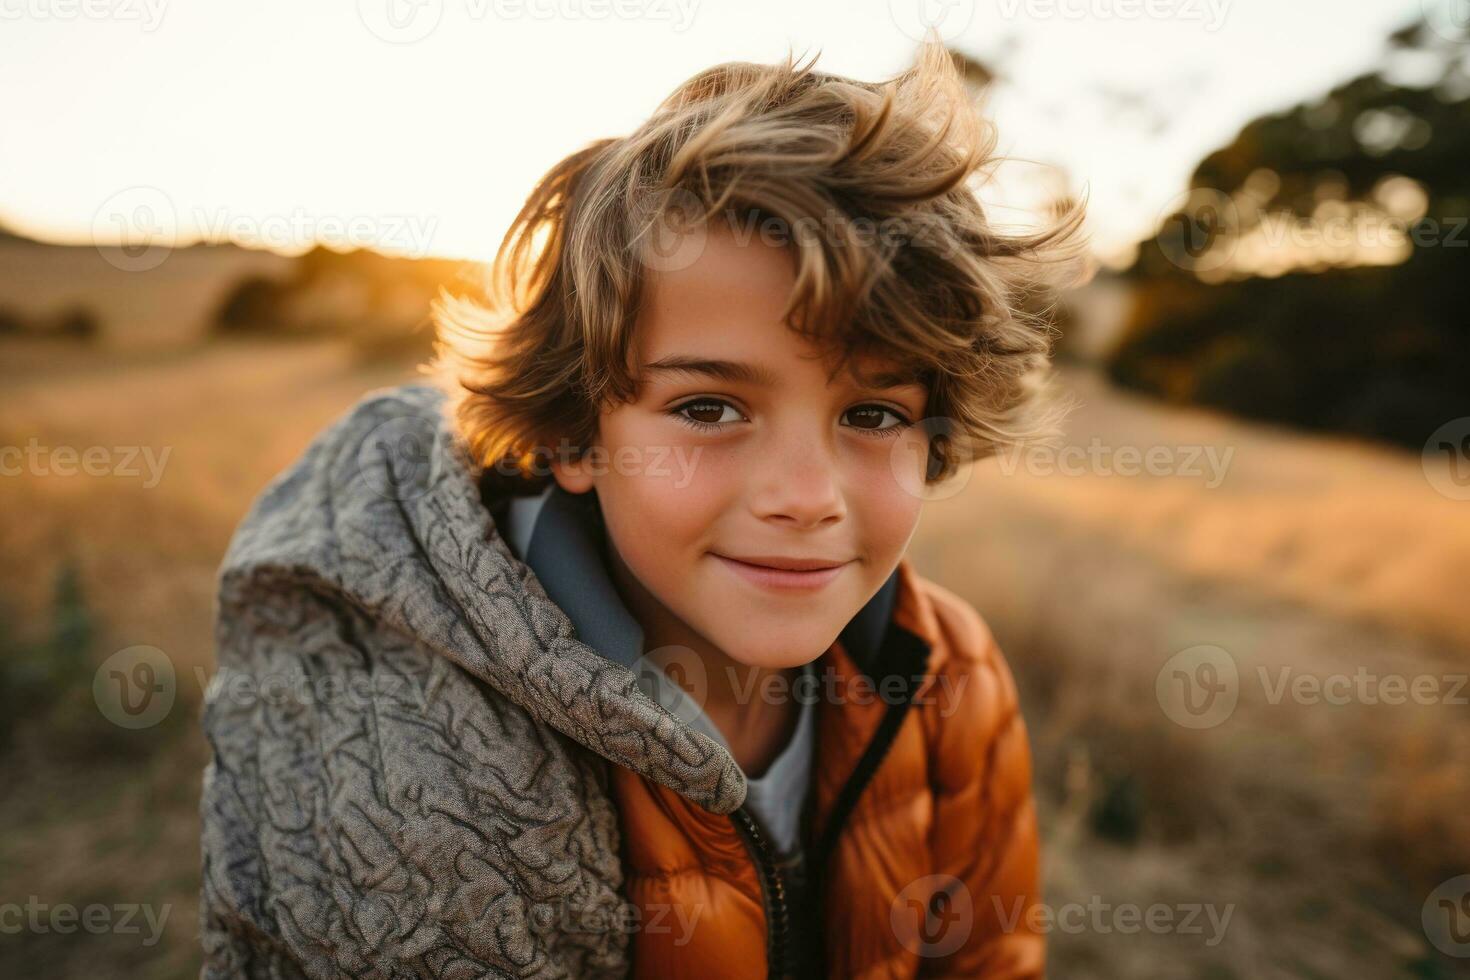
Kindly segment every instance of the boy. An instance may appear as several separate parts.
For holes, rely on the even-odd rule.
[[[439,306],[438,387],[413,384],[367,396],[264,491],[234,537],[220,574],[218,670],[203,720],[215,754],[204,785],[202,924],[207,976],[948,976],[1041,977],[1036,830],[1026,735],[1009,669],[977,612],[903,560],[927,488],[972,455],[983,455],[1050,424],[1034,382],[1048,355],[1048,332],[1015,309],[1047,262],[1075,254],[1076,211],[1045,232],[1008,238],[992,230],[965,179],[990,158],[995,136],[973,113],[947,52],[926,44],[913,70],[884,85],[855,82],[797,65],[722,64],[688,80],[629,138],[600,141],[562,161],[534,190],[497,256],[490,309],[450,297]]]

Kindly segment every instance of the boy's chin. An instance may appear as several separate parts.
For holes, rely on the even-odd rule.
[[[768,641],[752,643],[751,635],[756,628],[739,629],[729,643],[719,645],[730,659],[744,666],[774,669],[797,667],[815,660],[830,647],[836,634],[829,637],[819,633],[798,635],[772,627]]]

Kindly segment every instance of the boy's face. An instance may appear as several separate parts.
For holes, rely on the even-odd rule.
[[[616,579],[651,646],[712,644],[738,663],[775,669],[815,660],[891,574],[916,528],[922,500],[914,491],[925,457],[921,426],[928,395],[923,385],[891,381],[865,385],[844,372],[828,385],[830,363],[778,319],[794,284],[794,260],[786,249],[753,236],[742,246],[726,228],[711,225],[698,258],[685,268],[649,273],[635,334],[633,371],[641,386],[637,400],[602,412],[593,457],[555,465],[556,479],[569,492],[596,489],[609,535],[609,559]],[[821,559],[833,569],[782,575],[737,561],[780,559]],[[893,370],[887,361],[858,359],[858,369],[867,374]],[[723,362],[727,369],[657,367],[675,362]]]

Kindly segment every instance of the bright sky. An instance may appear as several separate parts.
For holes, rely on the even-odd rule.
[[[788,51],[822,50],[819,68],[869,79],[888,77],[911,60],[922,9],[952,46],[1001,68],[1005,79],[990,104],[1007,153],[1063,167],[1072,188],[1090,194],[1092,239],[1104,255],[1118,255],[1147,234],[1202,155],[1229,140],[1249,118],[1316,95],[1379,61],[1386,35],[1419,13],[1418,0],[517,0],[0,0],[0,225],[52,241],[117,240],[123,227],[174,227],[181,242],[205,235],[296,250],[316,238],[416,254],[488,258],[534,180],[558,159],[591,139],[629,132],[680,80],[724,60],[775,61]]]

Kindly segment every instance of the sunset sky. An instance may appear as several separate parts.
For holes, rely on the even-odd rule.
[[[733,59],[765,61],[820,48],[819,68],[876,80],[909,63],[919,25],[917,0],[793,3],[786,0],[186,0],[0,0],[0,225],[54,242],[115,241],[129,219],[174,229],[180,242],[208,236],[295,250],[317,239],[419,255],[487,258],[534,180],[555,161],[592,138],[629,132],[680,81],[710,64]],[[1003,80],[991,104],[1006,153],[1062,167],[1072,188],[1090,194],[1092,236],[1101,254],[1117,257],[1148,233],[1201,155],[1229,140],[1250,117],[1315,96],[1381,59],[1386,34],[1419,14],[1419,0],[951,0],[947,8],[929,0],[931,18],[954,47],[1002,69]]]

